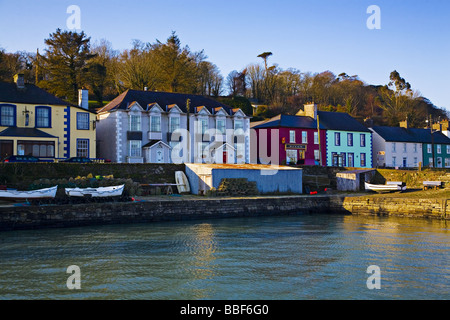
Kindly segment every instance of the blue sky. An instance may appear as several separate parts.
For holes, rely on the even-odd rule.
[[[204,50],[209,60],[218,66],[225,78],[231,70],[241,70],[249,64],[262,61],[257,55],[266,51],[273,52],[268,63],[275,63],[285,70],[290,67],[313,73],[329,70],[336,74],[344,72],[350,75],[358,75],[366,83],[378,85],[388,83],[390,71],[396,70],[417,90],[439,107],[450,110],[448,95],[450,70],[450,0],[397,1],[371,0],[279,0],[275,1],[257,0],[226,1],[210,0],[107,0],[0,0],[0,46],[9,52],[45,50],[44,39],[58,28],[67,29],[66,20],[71,15],[66,13],[68,5],[78,5],[81,10],[81,28],[93,40],[108,39],[116,50],[130,49],[133,38],[146,42],[165,41],[172,31],[176,31],[183,44],[188,45],[194,51]],[[365,23],[370,16],[366,11],[370,5],[377,5],[381,11],[381,30],[369,30]]]

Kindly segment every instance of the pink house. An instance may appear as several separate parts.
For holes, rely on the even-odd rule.
[[[256,141],[252,141],[252,162],[268,164],[281,164],[321,165],[326,166],[326,131],[313,117],[307,116],[279,115],[261,123],[257,123],[252,126],[256,134]],[[307,110],[308,106],[307,104],[304,109]]]

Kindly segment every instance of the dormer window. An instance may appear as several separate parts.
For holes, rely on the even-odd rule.
[[[224,119],[217,119],[216,122],[216,127],[217,131],[221,134],[225,134],[226,132],[226,120]]]

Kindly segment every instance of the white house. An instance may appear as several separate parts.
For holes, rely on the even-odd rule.
[[[114,162],[125,163],[248,163],[250,156],[250,118],[239,109],[233,109],[212,99],[203,96],[161,92],[127,90],[98,111],[97,136],[99,157],[109,159]]]

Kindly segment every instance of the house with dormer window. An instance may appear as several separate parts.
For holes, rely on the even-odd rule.
[[[79,91],[79,105],[73,105],[56,97],[35,85],[26,83],[22,74],[17,74],[14,78],[14,82],[0,82],[0,160],[11,155],[29,155],[48,160],[65,159],[72,157],[96,158],[96,114],[88,110],[88,91],[83,89]]]
[[[250,156],[250,118],[239,109],[234,109],[211,98],[196,95],[162,92],[127,90],[98,111],[97,135],[99,156],[120,163],[248,163]]]

